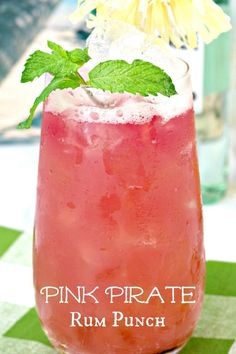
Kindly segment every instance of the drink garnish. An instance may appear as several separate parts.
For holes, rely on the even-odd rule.
[[[62,90],[68,88],[75,89],[79,87],[100,89],[114,93],[125,93],[138,94],[142,96],[146,96],[151,95],[156,96],[159,94],[169,97],[177,93],[174,85],[170,76],[157,66],[149,62],[141,60],[134,60],[131,64],[123,60],[110,60],[102,62],[96,65],[88,74],[89,79],[85,81],[78,71],[83,65],[91,59],[88,53],[88,49],[75,49],[71,51],[67,51],[58,44],[48,41],[48,46],[51,50],[51,54],[38,50],[31,55],[26,62],[24,70],[21,79],[22,84],[28,82],[48,72],[53,78],[49,83],[35,100],[33,106],[31,107],[29,117],[18,125],[18,128],[27,129],[31,127],[34,114],[36,109],[39,104],[47,99],[51,92],[58,89]]]
[[[222,33],[231,30],[230,19],[216,3],[212,0],[78,0],[78,8],[70,17],[74,23],[82,20],[85,16],[89,15],[87,23],[89,28],[97,27],[104,20],[118,20],[132,25],[144,32],[161,37],[167,43],[171,42],[175,46],[180,48],[183,44],[187,47],[194,48],[198,46],[198,35],[202,38],[205,43],[209,43],[216,38]],[[96,16],[90,13],[91,11],[96,9]]]

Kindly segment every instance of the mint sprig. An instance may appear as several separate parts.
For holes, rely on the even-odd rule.
[[[48,85],[35,100],[33,106],[31,107],[29,117],[24,121],[18,125],[18,128],[29,128],[31,127],[34,114],[37,107],[41,102],[45,101],[52,91],[59,89],[71,88],[73,89],[82,86],[100,89],[114,93],[124,93],[124,92],[146,96],[150,95],[157,96],[159,93],[169,97],[176,94],[174,85],[171,79],[163,70],[151,63],[141,60],[135,60],[130,64],[123,60],[111,60],[103,62],[94,67],[89,73],[89,80],[86,82],[78,72],[83,65],[90,60],[88,49],[75,49],[71,51],[67,51],[59,45],[48,40],[48,46],[52,53],[48,53],[38,50],[31,55],[26,62],[25,66],[21,79],[22,83],[32,81],[36,78],[46,73],[50,74],[54,77]]]

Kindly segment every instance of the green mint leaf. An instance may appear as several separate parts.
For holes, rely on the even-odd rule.
[[[60,56],[68,59],[72,62],[77,64],[80,66],[84,65],[87,62],[91,59],[88,53],[88,48],[83,49],[77,48],[71,51],[67,51],[65,50],[59,45],[53,42],[49,41],[48,42],[48,46],[54,53],[58,53]]]
[[[81,49],[77,48],[69,52],[67,52],[70,59],[73,63],[76,63],[81,66],[87,62],[91,59],[89,55],[88,56],[88,52],[87,48],[85,49]]]
[[[67,77],[55,77],[49,84],[35,100],[33,105],[30,110],[30,114],[28,118],[24,121],[19,124],[18,127],[20,129],[28,129],[31,127],[34,114],[37,107],[41,102],[45,101],[52,91],[59,89],[71,88],[74,89],[80,86],[83,82],[82,78],[79,75],[73,74]]]
[[[59,75],[63,77],[71,74],[77,72],[80,66],[72,62],[68,59],[60,56],[59,54],[55,52],[51,54],[46,53],[41,51],[37,51],[32,54],[25,64],[25,69],[22,74],[21,82],[23,83],[31,81],[45,73],[49,73],[53,76]]]
[[[31,81],[45,73],[49,73],[53,76],[58,76],[65,77],[77,72],[81,66],[87,62],[90,58],[86,50],[78,49],[71,51],[66,51],[59,45],[53,42],[48,41],[48,47],[52,50],[51,54],[39,50],[33,53],[28,59],[25,64],[25,68],[22,74],[21,81],[23,83]]]
[[[31,54],[30,56],[27,60],[25,64],[25,67],[21,77],[21,82],[24,83],[31,81],[33,81],[36,77],[40,77],[43,74],[47,72],[51,73],[54,66],[55,64],[53,59],[52,61],[51,55],[47,53],[38,50]]]
[[[113,93],[118,92],[122,93],[124,92],[146,96],[151,95],[155,96],[159,93],[169,97],[176,94],[176,91],[173,83],[170,77],[160,68],[148,62],[140,60],[136,60],[131,64],[130,64],[123,60],[109,60],[98,65],[89,72],[89,81],[87,84],[95,88],[109,91]]]
[[[67,58],[67,52],[68,51],[64,50],[64,48],[57,44],[53,42],[48,40],[47,45],[48,43],[48,48],[52,50],[54,53],[58,53],[61,57],[63,57]]]

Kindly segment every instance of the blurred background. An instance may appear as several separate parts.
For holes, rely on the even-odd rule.
[[[42,89],[44,83],[41,79],[32,84],[20,84],[20,78],[24,63],[29,54],[37,49],[47,50],[46,45],[48,39],[58,42],[68,49],[77,46],[84,46],[88,35],[84,22],[74,28],[66,17],[76,8],[77,0],[0,0],[0,7],[0,225],[21,230],[33,230],[33,225],[36,189],[41,117],[41,107],[38,111],[32,127],[29,131],[19,131],[15,129],[17,123],[25,119],[33,100]],[[235,107],[236,97],[236,33],[235,29],[236,5],[236,0],[215,0],[232,17],[233,31],[222,35],[213,43],[206,47],[201,42],[197,50],[188,51],[183,48],[177,51],[177,55],[182,57],[189,62],[192,72],[198,142],[205,224],[205,239],[207,258],[229,261],[236,261],[236,131],[236,111]]]

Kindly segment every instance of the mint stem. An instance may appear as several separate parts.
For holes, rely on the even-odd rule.
[[[86,85],[86,82],[81,75],[77,72],[78,73],[76,73],[80,80],[81,80],[81,84],[84,85]]]

